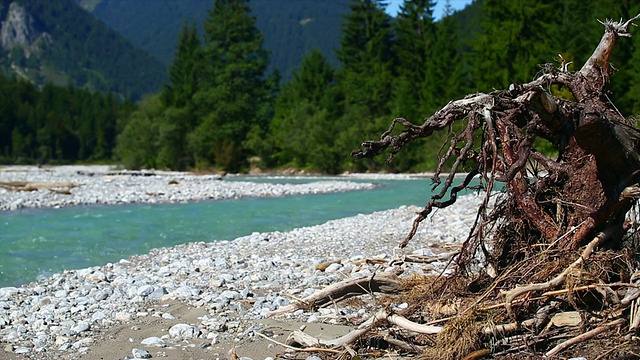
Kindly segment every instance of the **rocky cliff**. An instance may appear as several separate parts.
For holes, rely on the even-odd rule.
[[[37,40],[42,39],[50,43],[51,39],[49,34],[43,31],[39,30],[33,17],[29,14],[25,8],[16,2],[12,2],[4,18],[0,24],[0,46],[7,51],[11,51],[15,48],[19,48],[23,49],[24,55],[28,58],[35,48]]]

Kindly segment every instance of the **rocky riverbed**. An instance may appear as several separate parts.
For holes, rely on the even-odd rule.
[[[328,285],[352,276],[366,276],[383,271],[402,271],[404,277],[413,274],[433,274],[444,270],[447,262],[437,261],[426,265],[400,261],[404,255],[432,256],[453,250],[465,238],[474,218],[478,197],[472,195],[461,198],[458,205],[441,210],[425,221],[408,247],[400,250],[398,244],[410,229],[417,207],[406,207],[330,221],[324,224],[285,232],[256,233],[230,241],[186,244],[169,248],[154,249],[149,253],[102,266],[66,271],[48,279],[18,287],[0,288],[0,359],[123,359],[130,358],[213,359],[229,358],[231,351],[244,358],[259,359],[286,357],[287,349],[265,337],[282,343],[289,332],[302,324],[315,336],[331,339],[349,330],[343,324],[360,322],[372,315],[373,301],[356,308],[340,304],[315,311],[299,310],[281,315],[275,319],[267,318],[268,313],[297,299],[306,297]],[[130,189],[143,183],[135,194],[157,191],[152,187],[162,183],[167,202],[179,192],[166,190],[171,175],[186,185],[195,193],[197,181],[216,183],[213,179],[193,179],[187,174],[169,174],[121,179],[116,175],[101,180],[95,175],[78,188],[103,189],[104,199],[93,193],[102,202],[117,201],[107,186],[115,184]],[[0,195],[3,204],[13,204],[25,194],[8,192]],[[51,204],[35,196],[26,198],[21,204]],[[261,184],[241,185],[232,191],[238,196],[243,186],[261,190]],[[298,185],[287,185],[277,189],[280,194],[293,190]],[[0,181],[19,181],[18,170],[8,180],[5,173]],[[331,192],[348,190],[330,182]],[[59,181],[47,173],[42,181]],[[326,191],[307,185],[309,192]],[[408,304],[394,304],[401,309]],[[60,202],[58,206],[75,204]],[[193,200],[185,197],[175,201]],[[8,193],[10,200],[3,200]]]
[[[7,166],[0,169],[0,210],[16,210],[22,208],[53,207],[94,204],[107,204],[185,202],[203,200],[232,199],[246,197],[272,197],[292,195],[313,194],[368,189],[376,185],[369,183],[346,181],[321,181],[305,184],[260,183],[243,181],[226,181],[224,176],[216,175],[201,175],[179,172],[145,171],[131,171],[111,169],[107,166],[64,166],[43,168],[24,166]]]

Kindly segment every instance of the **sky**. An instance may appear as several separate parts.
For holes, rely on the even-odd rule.
[[[400,6],[403,4],[404,0],[387,0],[388,4],[389,4],[386,10],[386,12],[393,16],[395,16],[399,10]],[[434,9],[434,16],[437,21],[443,16],[446,0],[437,0],[436,5]],[[472,0],[448,0],[451,6],[454,11],[463,9],[466,6],[472,2]]]

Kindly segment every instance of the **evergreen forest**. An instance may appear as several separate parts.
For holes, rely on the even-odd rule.
[[[396,116],[418,124],[450,101],[474,92],[486,92],[534,79],[546,62],[558,67],[562,58],[572,63],[570,70],[578,70],[596,46],[604,28],[596,19],[632,17],[640,12],[639,0],[602,0],[594,3],[577,0],[477,0],[464,11],[434,21],[434,0],[405,0],[395,19],[384,13],[384,0],[350,0],[341,25],[340,45],[334,52],[340,65],[336,66],[319,50],[309,51],[285,83],[278,71],[268,71],[270,56],[251,10],[250,0],[214,0],[203,24],[185,23],[168,74],[169,80],[160,91],[133,104],[83,90],[45,86],[40,91],[19,80],[4,79],[1,86],[0,131],[4,162],[75,162],[79,161],[118,162],[128,168],[199,169],[239,172],[254,169],[272,170],[291,168],[322,173],[338,173],[348,171],[382,171],[399,172],[434,170],[442,144],[450,140],[439,136],[409,144],[391,165],[382,159],[354,161],[349,154],[365,139],[375,139]],[[613,63],[620,71],[608,94],[625,117],[640,113],[640,36],[621,40],[613,55]],[[559,87],[553,93],[571,97]]]
[[[40,88],[27,81],[0,77],[0,163],[33,164],[58,164],[111,162],[117,134],[122,130],[118,120],[127,118],[134,109],[134,105],[128,101],[123,102],[109,93],[104,94],[70,87],[61,87],[48,84]]]

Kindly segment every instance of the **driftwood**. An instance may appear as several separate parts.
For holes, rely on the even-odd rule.
[[[377,326],[385,322],[404,330],[419,334],[423,334],[434,335],[442,332],[443,327],[416,323],[402,316],[390,313],[385,310],[380,310],[370,318],[355,329],[347,334],[335,339],[318,339],[306,333],[302,330],[297,330],[291,333],[287,339],[286,343],[290,346],[295,345],[309,347],[315,347],[322,346],[332,348],[343,347],[354,343],[367,333]],[[485,335],[491,335],[504,334],[520,330],[523,328],[534,326],[536,319],[530,319],[525,321],[506,324],[494,325],[488,325],[480,329],[480,332]],[[571,323],[567,325],[565,324],[556,323],[556,326],[575,326]]]
[[[56,192],[63,193],[68,193],[70,189],[80,186],[71,182],[37,182],[15,181],[11,182],[0,182],[0,187],[4,188],[10,191],[36,191],[41,189],[45,189]]]
[[[337,350],[315,347],[310,346],[305,348],[300,348],[289,345],[275,340],[259,332],[255,332],[255,334],[273,343],[294,351],[307,352],[318,352],[337,353],[341,352]]]
[[[614,327],[623,325],[626,321],[626,319],[618,319],[602,325],[596,328],[579,335],[571,339],[561,343],[556,346],[544,355],[548,357],[553,356],[559,353],[565,349],[578,343],[583,342],[597,335]]]
[[[557,287],[563,284],[568,274],[570,274],[576,268],[584,263],[591,255],[597,246],[613,235],[609,232],[605,233],[603,232],[594,238],[583,251],[580,257],[558,275],[548,281],[543,283],[531,284],[523,286],[519,286],[505,293],[505,298],[506,308],[509,314],[512,314],[512,309],[511,304],[514,299],[520,295],[526,293],[536,291],[546,290]]]
[[[322,345],[330,348],[337,347],[343,347],[354,343],[364,335],[382,322],[387,322],[409,331],[422,334],[437,334],[442,331],[442,327],[438,326],[433,326],[418,324],[396,314],[391,314],[384,310],[380,310],[356,329],[345,335],[336,339],[326,340],[322,340],[311,336],[298,329],[291,333],[287,340],[288,345],[296,344],[309,347]]]
[[[366,294],[380,293],[395,294],[405,290],[396,274],[388,273],[377,273],[373,275],[353,277],[327,287],[301,300],[270,312],[267,317],[294,311],[301,308],[308,309],[316,309],[325,305],[340,301],[350,297]]]

